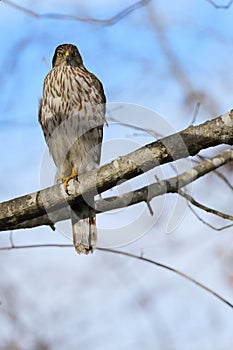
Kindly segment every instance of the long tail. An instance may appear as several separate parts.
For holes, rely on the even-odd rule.
[[[96,217],[95,210],[87,204],[83,204],[81,213],[77,209],[77,207],[71,207],[71,216],[73,236],[73,243],[76,250],[78,254],[87,254],[91,253],[95,250],[97,239]],[[83,219],[82,217],[87,217]]]

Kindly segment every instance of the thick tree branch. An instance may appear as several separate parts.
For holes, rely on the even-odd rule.
[[[233,110],[226,114],[197,126],[191,126],[184,130],[147,145],[125,156],[120,157],[108,164],[100,168],[98,172],[92,171],[87,174],[80,175],[78,183],[74,182],[75,192],[69,195],[64,192],[63,185],[56,185],[43,190],[8,201],[0,204],[0,230],[20,227],[19,225],[26,221],[41,217],[46,214],[51,214],[71,203],[81,203],[84,195],[90,192],[94,193],[98,192],[101,193],[117,185],[118,181],[123,181],[137,176],[159,165],[196,154],[202,149],[221,144],[233,144]],[[215,168],[226,163],[225,158],[220,158],[221,160],[215,161]],[[169,183],[166,183],[166,192],[161,193],[167,193]],[[148,202],[148,188],[146,188],[147,200]],[[108,211],[110,207],[109,203],[106,202]],[[114,204],[119,199],[114,198]],[[228,157],[232,157],[231,150]],[[177,177],[175,187],[181,186],[177,186]],[[122,202],[121,197],[118,201]]]
[[[145,202],[148,205],[153,198],[168,193],[175,193],[184,194],[179,190],[201,177],[232,160],[233,160],[233,150],[230,149],[223,152],[208,160],[203,161],[196,166],[181,174],[175,177],[169,178],[131,192],[126,193],[122,195],[103,199],[96,201],[96,212],[99,213],[130,206],[141,202]],[[7,225],[0,229],[4,231],[25,228],[30,228],[45,225],[53,226],[57,222],[71,218],[70,217],[70,212],[68,208],[63,208],[47,215],[47,214],[28,220],[16,225]],[[232,218],[222,212],[222,218],[225,214],[227,216],[223,218],[231,219]]]

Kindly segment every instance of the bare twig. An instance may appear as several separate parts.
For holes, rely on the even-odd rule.
[[[42,248],[69,248],[73,247],[73,244],[64,244],[50,243],[46,243],[44,244],[38,244],[20,245],[13,245],[2,247],[0,247],[0,251],[15,250],[25,249]],[[96,247],[97,251],[99,248]]]
[[[223,180],[228,187],[232,190],[233,190],[233,185],[231,185],[231,184],[224,174],[223,174],[218,170],[213,170],[214,174],[216,175]],[[206,160],[207,158],[200,155],[197,155],[198,158],[202,160],[200,161]]]
[[[149,201],[146,201],[147,206],[151,216],[155,215],[154,214],[152,207]]]
[[[66,20],[83,22],[105,26],[110,26],[115,24],[132,13],[133,12],[147,5],[151,0],[144,0],[138,1],[119,12],[115,15],[108,19],[104,19],[90,18],[87,17],[85,18],[74,15],[59,14],[57,13],[40,14],[23,6],[19,5],[12,1],[8,0],[7,0],[2,1],[2,2],[36,19],[43,19]]]
[[[14,231],[10,231],[9,238],[11,245],[11,247],[14,247],[13,232]]]
[[[190,125],[193,125],[195,123],[200,110],[201,103],[199,102],[197,102],[195,106],[193,117],[191,122]]]
[[[100,247],[96,247],[96,250],[103,252],[111,253],[119,255],[121,255],[142,261],[148,263],[155,265],[158,267],[165,269],[176,274],[180,276],[201,288],[214,296],[224,303],[232,308],[233,308],[233,304],[228,301],[220,295],[208,287],[199,282],[193,278],[175,268],[148,258],[143,257],[142,254],[140,256],[132,253],[113,249]],[[34,245],[24,245],[16,246],[0,247],[0,251],[9,250],[23,249],[42,248],[69,248],[74,246],[71,244],[36,244]]]
[[[216,170],[215,169],[214,173],[225,182],[226,185],[232,190],[233,190],[233,187],[229,181],[224,174],[223,175],[220,171]]]
[[[169,266],[144,257],[140,256],[127,252],[116,250],[115,249],[103,248],[98,247],[97,249],[101,251],[113,253],[122,255],[146,262],[157,266],[163,268],[183,277],[184,278],[195,284],[206,291],[213,295],[226,304],[232,308],[233,308],[233,304],[228,301],[220,295],[208,287],[199,282],[193,278],[175,268]]]
[[[219,227],[216,227],[205,220],[199,216],[199,215],[194,209],[189,202],[187,202],[188,206],[191,211],[196,217],[197,219],[205,225],[216,231],[222,231],[229,228],[233,227],[233,224],[231,224]]]
[[[149,128],[143,128],[139,126],[129,124],[125,122],[123,122],[112,116],[107,119],[110,123],[111,122],[128,127],[129,128],[139,131],[143,131],[144,133],[148,133],[152,135],[157,138],[160,138],[164,136],[153,129]]]
[[[182,197],[186,198],[189,202],[200,209],[201,209],[209,213],[211,213],[224,219],[230,220],[233,221],[233,216],[228,214],[226,214],[217,210],[210,208],[198,202],[190,195],[182,191],[179,191],[179,193]]]
[[[233,0],[231,0],[225,5],[220,5],[216,4],[216,2],[212,0],[205,0],[208,2],[216,8],[219,9],[229,9],[233,3]]]

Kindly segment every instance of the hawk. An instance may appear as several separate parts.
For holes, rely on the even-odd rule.
[[[40,102],[39,111],[39,121],[43,130],[45,139],[57,169],[56,180],[62,180],[66,191],[70,179],[75,178],[79,175],[94,169],[98,168],[100,161],[103,132],[103,126],[105,122],[105,104],[106,100],[102,84],[95,75],[86,69],[77,47],[71,44],[61,44],[56,49],[52,61],[52,68],[45,78],[43,88],[43,97]],[[97,233],[94,204],[94,192],[83,197],[82,203],[76,203],[71,208],[71,217],[73,236],[73,242],[77,253],[91,254],[95,248],[97,239]]]

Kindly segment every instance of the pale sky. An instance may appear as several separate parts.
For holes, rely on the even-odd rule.
[[[172,64],[148,15],[155,11],[163,26],[170,50],[175,56],[188,80],[196,90],[207,92],[211,102],[201,106],[196,124],[232,109],[233,93],[232,55],[233,51],[232,16],[233,6],[228,10],[217,10],[205,0],[154,1],[147,7],[141,8],[112,26],[104,27],[80,22],[33,18],[0,2],[0,30],[1,34],[0,79],[1,83],[0,104],[0,201],[6,200],[38,190],[48,181],[52,183],[52,177],[44,159],[46,147],[37,119],[38,101],[41,96],[44,77],[50,69],[53,52],[58,43],[70,42],[76,44],[79,48],[87,68],[98,76],[103,83],[108,102],[128,104],[134,108],[118,116],[122,123],[131,120],[134,124],[150,125],[156,132],[169,133],[185,128],[191,122],[196,104],[185,104],[187,89],[175,78]],[[21,338],[22,347],[32,349],[36,338],[44,339],[52,349],[135,350],[174,350],[230,350],[233,345],[231,310],[208,294],[186,281],[163,270],[124,258],[97,252],[90,258],[77,256],[73,249],[37,249],[31,250],[2,252],[0,256],[3,285],[0,295],[1,307],[7,308],[10,299],[6,291],[12,290],[15,307],[23,329],[19,330],[5,314],[1,313],[0,347],[7,343],[11,332],[16,339]],[[145,205],[141,204],[127,210],[99,215],[98,222],[103,231],[99,241],[108,246],[120,245],[139,239],[123,248],[128,251],[144,255],[178,268],[206,284],[232,301],[232,288],[225,277],[232,251],[232,229],[218,233],[203,225],[188,211],[185,202],[171,195],[152,201],[155,216],[151,217]],[[134,1],[101,0],[79,1],[23,1],[17,2],[39,13],[64,13],[105,19],[113,16]],[[135,130],[121,126],[111,124],[105,129],[104,162],[154,140],[154,136],[141,133],[135,136]],[[229,212],[232,199],[225,190],[225,185],[213,175],[208,181],[200,180],[192,186],[192,192],[204,203]],[[58,242],[69,243],[67,236],[44,227],[31,230],[18,231],[14,235],[15,243],[24,244]],[[170,168],[163,168],[150,173],[149,180],[153,182],[155,173],[162,177],[175,175]],[[219,226],[223,225],[221,221],[206,214],[201,216]],[[168,235],[168,226],[175,214],[176,229]],[[9,244],[8,233],[0,235],[1,246]],[[186,163],[177,166],[182,167],[191,165]]]

